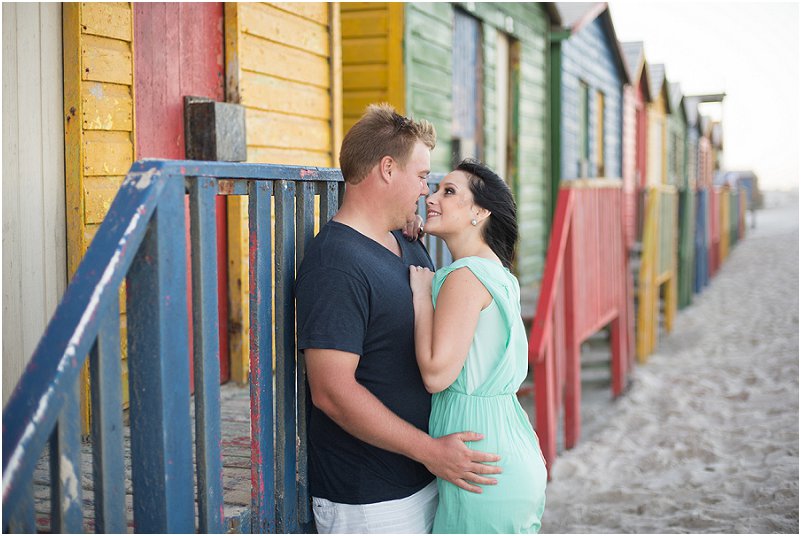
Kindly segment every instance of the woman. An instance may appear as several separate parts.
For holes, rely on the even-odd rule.
[[[527,374],[527,341],[521,317],[519,283],[510,271],[517,234],[515,204],[509,188],[501,178],[480,162],[466,160],[442,180],[437,192],[428,197],[425,232],[443,238],[456,261],[434,273],[422,267],[410,267],[410,281],[413,293],[415,314],[415,339],[417,359],[426,388],[433,393],[429,432],[434,438],[465,430],[481,432],[485,438],[469,446],[476,449],[500,454],[503,473],[497,476],[498,485],[482,487],[480,493],[472,493],[438,478],[439,504],[434,523],[434,533],[535,533],[539,530],[545,502],[546,469],[537,438],[515,394]]]

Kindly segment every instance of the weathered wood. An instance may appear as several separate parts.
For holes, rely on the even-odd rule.
[[[130,9],[126,4],[112,3],[85,3],[82,7],[83,11],[82,22],[82,33],[128,41],[132,40],[132,14]]]
[[[307,437],[311,405],[311,394],[308,386],[303,352],[296,352],[296,367],[297,433],[297,482],[298,514],[299,528],[312,521],[311,506],[309,491]],[[300,185],[297,192],[296,223],[297,230],[295,248],[298,266],[302,261],[306,250],[314,236],[315,219],[314,214],[315,184],[305,183]]]
[[[295,277],[295,182],[279,181],[275,189],[276,225],[275,266],[276,334],[276,368],[275,372],[276,394],[276,406],[275,419],[278,424],[275,433],[276,455],[276,507],[278,515],[276,529],[280,532],[293,532],[298,530],[296,467],[297,462],[296,441],[296,413],[297,401],[295,392],[297,383],[296,372],[294,283]]]
[[[16,510],[9,516],[4,512],[3,518],[8,524],[2,532],[21,533],[30,534],[36,532],[36,512],[34,506],[34,498],[33,483],[30,482],[24,485],[24,489],[21,492],[22,496],[19,501]]]
[[[278,42],[325,57],[330,54],[328,33],[325,19],[319,22],[315,22],[287,12],[268,4],[246,3],[241,6],[242,26],[243,31],[253,35]]]
[[[247,121],[249,132],[248,143],[256,146],[280,148],[286,149],[301,148],[308,150],[325,151],[329,149],[331,142],[331,132],[327,121],[309,118],[255,110],[248,110]]]
[[[155,215],[128,273],[128,311],[132,450],[133,462],[134,514],[137,530],[148,532],[195,532],[193,504],[191,430],[189,420],[189,365],[187,328],[188,324],[186,300],[179,299],[186,294],[186,255],[184,209],[184,183],[179,180],[166,181]]]
[[[273,492],[276,482],[273,437],[273,389],[271,356],[273,343],[271,325],[272,310],[270,253],[271,249],[270,228],[270,201],[273,184],[265,182],[250,182],[249,187],[249,233],[250,297],[250,345],[251,485],[251,519],[253,532],[272,533],[276,531],[275,506],[276,497]]]
[[[81,432],[80,426],[78,385],[76,381],[68,390],[57,424],[50,441],[50,469],[52,526],[56,533],[78,533],[82,531],[83,523],[80,474],[81,464],[80,458]]]
[[[82,38],[82,81],[105,82],[119,84],[130,85],[133,81],[132,61],[133,57],[129,43],[113,39],[84,34]]]
[[[91,402],[93,409],[91,428],[91,441],[93,445],[92,465],[93,481],[95,493],[95,526],[99,532],[120,533],[126,530],[125,505],[125,471],[124,467],[122,397],[120,380],[121,372],[119,315],[119,297],[111,299],[103,315],[97,341],[93,347],[90,357],[90,372]]]
[[[224,532],[222,477],[219,380],[220,374],[217,276],[216,225],[215,199],[217,186],[215,180],[205,178],[190,181],[189,188],[191,225],[193,318],[194,354],[193,361],[194,371],[195,435],[196,448],[195,461],[197,479],[199,524],[198,530],[202,533],[217,533]]]

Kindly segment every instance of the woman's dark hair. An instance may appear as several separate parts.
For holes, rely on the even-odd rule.
[[[455,169],[466,173],[470,176],[469,185],[476,205],[488,210],[491,214],[488,221],[483,230],[483,239],[500,259],[506,268],[511,269],[515,253],[515,247],[518,235],[518,230],[516,214],[516,205],[511,190],[504,180],[483,163],[473,159],[464,159]]]

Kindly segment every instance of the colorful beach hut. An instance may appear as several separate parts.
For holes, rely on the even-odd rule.
[[[31,215],[31,224],[21,218],[6,235],[6,258],[30,259],[43,267],[25,264],[5,273],[17,280],[31,279],[23,285],[5,280],[8,340],[4,348],[4,392],[10,394],[69,277],[76,269],[133,161],[146,157],[185,158],[184,97],[191,96],[240,104],[245,110],[247,160],[255,162],[335,166],[341,137],[341,78],[339,4],[314,3],[290,4],[205,3],[201,4],[66,3],[4,6],[4,41],[18,64],[29,64],[35,54],[38,77],[19,75],[28,69],[4,70],[11,89],[7,97],[26,95],[30,117],[16,123],[20,143],[28,153],[5,150],[9,165],[38,160],[41,173],[36,205],[19,205],[18,212]],[[218,198],[219,302],[222,380],[248,381],[248,249],[246,204],[240,197]],[[127,398],[125,295],[121,289],[122,395]],[[20,191],[24,175],[30,189],[30,176],[19,167],[3,181]],[[22,253],[22,244],[44,244],[43,255]],[[24,309],[19,290],[29,287]],[[33,123],[44,130],[27,131]],[[59,134],[60,141],[51,139],[53,131]]]
[[[649,75],[653,98],[648,107],[648,127],[647,184],[643,231],[643,252],[639,275],[637,325],[637,356],[642,363],[655,348],[660,324],[660,299],[664,304],[664,325],[667,332],[671,331],[677,306],[677,229],[678,206],[675,174],[668,174],[668,118],[672,111],[667,79],[664,64],[649,64]]]
[[[678,288],[677,307],[682,308],[691,303],[694,261],[695,194],[694,188],[690,181],[689,172],[690,162],[687,139],[689,128],[683,97],[679,83],[670,83],[668,87],[672,111],[668,118],[668,174],[673,176],[672,182],[676,185],[678,192],[678,235],[677,284]]]
[[[707,251],[708,233],[708,225],[706,219],[708,200],[707,192],[702,186],[703,165],[701,155],[702,123],[698,108],[698,101],[693,97],[684,96],[683,103],[687,120],[687,132],[686,143],[687,165],[688,189],[692,192],[695,208],[693,218],[693,272],[691,288],[693,293],[699,293],[707,281],[708,267]],[[682,286],[680,290],[679,301],[684,304],[688,299]],[[689,302],[693,298],[689,297]]]
[[[647,107],[651,100],[650,84],[643,42],[625,42],[621,44],[631,76],[631,84],[624,86],[623,155],[624,220],[627,247],[631,251],[642,239],[642,230],[644,206],[642,193],[646,184],[647,171],[648,111]]]
[[[542,274],[547,238],[549,158],[548,101],[548,28],[559,19],[550,3],[342,3],[342,65],[344,130],[348,129],[361,115],[369,103],[386,101],[404,113],[431,121],[437,130],[438,143],[432,154],[432,171],[445,173],[462,157],[476,157],[485,161],[510,183],[517,201],[521,237],[515,269],[525,293],[536,289]]]

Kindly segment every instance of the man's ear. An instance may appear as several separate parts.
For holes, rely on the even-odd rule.
[[[382,179],[386,182],[392,181],[392,175],[397,169],[397,164],[394,159],[390,156],[385,156],[380,159],[379,165],[379,172]]]

